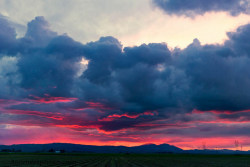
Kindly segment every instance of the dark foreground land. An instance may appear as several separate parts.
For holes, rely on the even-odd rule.
[[[250,155],[200,155],[178,154],[66,154],[68,153],[60,154],[55,154],[17,153],[2,153],[0,156],[0,167],[37,167],[41,166],[45,167],[250,167]]]

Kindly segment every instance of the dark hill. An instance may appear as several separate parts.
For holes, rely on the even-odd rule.
[[[120,146],[100,146],[84,145],[74,144],[58,143],[54,143],[52,144],[28,144],[12,145],[8,146],[4,145],[0,145],[0,151],[3,150],[20,150],[23,152],[47,152],[52,149],[55,150],[64,150],[67,152],[76,152],[97,153],[168,153],[172,152],[173,153],[178,153],[183,151],[179,148],[171,145],[165,144],[158,145],[152,144],[143,145],[139,146],[132,147]]]

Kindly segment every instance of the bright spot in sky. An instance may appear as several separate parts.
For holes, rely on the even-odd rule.
[[[82,58],[81,63],[83,66],[87,66],[89,62],[90,61],[84,58]]]
[[[89,60],[88,60],[83,57],[80,62],[80,69],[77,74],[76,77],[80,77],[84,71],[88,68]]]

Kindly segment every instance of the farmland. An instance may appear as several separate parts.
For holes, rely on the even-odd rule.
[[[0,156],[0,167],[13,167],[17,166],[24,167],[28,166],[33,167],[43,166],[52,167],[115,167],[187,167],[250,167],[250,155],[206,155],[172,154],[65,154],[58,154],[20,153],[2,153]]]

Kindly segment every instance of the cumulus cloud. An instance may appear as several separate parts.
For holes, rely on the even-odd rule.
[[[12,96],[17,96],[19,95],[21,91],[19,88],[19,87],[21,80],[21,76],[18,72],[18,68],[17,65],[18,59],[14,57],[4,56],[3,55],[0,59],[0,88],[1,86],[0,93],[0,98],[12,98]]]
[[[211,0],[207,1],[201,0],[153,0],[153,3],[169,14],[173,14],[191,16],[191,17],[197,14],[201,15],[207,12],[211,12],[213,11],[220,12],[222,11],[227,12],[234,16],[239,14],[242,13],[249,13],[249,6],[250,8],[249,0]]]
[[[227,33],[229,38],[223,45],[201,45],[197,38],[186,48],[181,50],[177,48],[171,51],[165,43],[152,44],[123,48],[119,40],[113,37],[102,37],[97,41],[84,44],[78,42],[66,35],[59,35],[49,29],[49,25],[43,17],[37,17],[29,23],[26,35],[21,38],[15,38],[15,31],[4,18],[0,18],[1,28],[0,38],[3,42],[0,46],[0,93],[1,124],[13,124],[29,126],[51,126],[68,128],[78,131],[86,131],[90,129],[95,129],[101,132],[118,132],[122,130],[129,134],[136,130],[140,131],[149,130],[153,133],[180,134],[185,135],[183,128],[195,126],[194,130],[190,130],[190,135],[202,129],[203,125],[193,123],[198,121],[209,122],[226,119],[230,121],[249,120],[249,114],[246,114],[250,107],[250,60],[249,39],[250,25],[245,25],[238,28],[236,32]],[[209,115],[199,115],[193,113],[194,108]],[[82,70],[82,59],[88,62],[86,69]],[[229,111],[234,114],[230,120],[230,115],[224,115],[225,111]],[[217,111],[215,115],[211,115],[211,110]],[[248,126],[241,131],[241,136],[244,129],[248,130]],[[214,130],[210,130],[211,136]],[[219,127],[222,125],[213,125]],[[241,113],[244,109],[246,112]]]
[[[6,18],[0,15],[0,24],[1,28],[0,33],[0,38],[1,42],[0,51],[1,53],[5,53],[12,52],[12,49],[15,47],[16,43],[16,33],[14,28],[10,26],[10,25],[6,19],[4,19]]]

